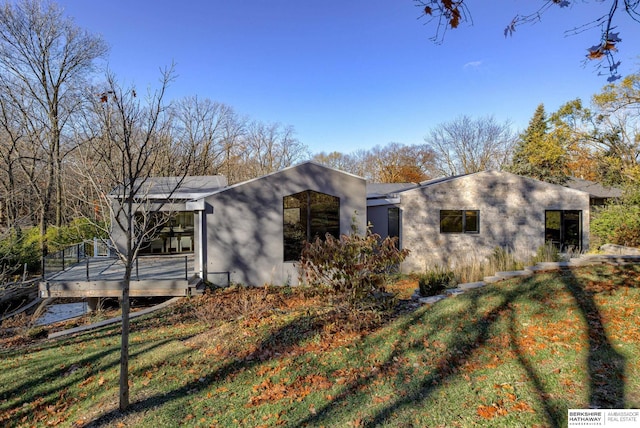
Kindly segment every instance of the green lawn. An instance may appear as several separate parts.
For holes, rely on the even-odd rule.
[[[567,408],[640,408],[640,266],[601,266],[576,269],[498,283],[388,318],[337,310],[329,296],[292,288],[234,289],[187,301],[167,310],[132,321],[130,374],[132,406],[125,415],[117,412],[119,339],[118,327],[106,328],[89,334],[56,341],[40,340],[0,351],[0,425],[5,426],[241,426],[337,426],[444,427],[493,426],[526,427],[567,426]]]

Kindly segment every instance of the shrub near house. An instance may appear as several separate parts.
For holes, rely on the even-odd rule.
[[[619,202],[611,203],[594,211],[591,230],[597,245],[599,246],[606,243],[611,243],[619,245],[635,247],[640,247],[640,190],[633,189],[626,192]]]
[[[435,268],[429,270],[423,274],[419,275],[418,282],[421,297],[422,296],[427,297],[441,294],[448,288],[455,286],[457,283],[454,272],[443,268]]]
[[[402,250],[397,248],[397,240],[388,236],[384,241],[378,235],[368,232],[364,237],[354,233],[347,235],[342,235],[339,239],[327,234],[324,240],[317,238],[313,243],[307,243],[303,250],[300,265],[300,282],[317,287],[329,286],[336,294],[345,296],[351,305],[359,305],[371,299],[377,299],[386,292],[385,287],[388,277],[410,252],[406,249]]]

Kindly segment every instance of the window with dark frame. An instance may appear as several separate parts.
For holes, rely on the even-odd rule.
[[[388,229],[387,233],[389,237],[400,238],[400,209],[397,207],[393,207],[388,209]]]
[[[479,233],[479,210],[440,210],[440,233]]]
[[[194,212],[179,212],[158,211],[144,214],[139,212],[135,216],[136,224],[146,224],[147,231],[151,232],[146,240],[140,250],[140,254],[162,254],[194,252]],[[149,217],[146,220],[142,217],[145,215]]]
[[[319,237],[323,239],[328,233],[338,239],[340,232],[340,198],[322,193],[309,190],[283,197],[283,223],[284,261],[298,261],[305,243]]]
[[[582,248],[582,211],[578,210],[545,210],[545,241],[553,245],[561,251],[578,250]]]

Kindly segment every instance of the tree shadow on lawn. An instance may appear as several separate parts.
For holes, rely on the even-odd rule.
[[[562,408],[563,402],[549,400],[549,391],[545,390],[543,376],[518,343],[519,336],[515,306],[519,301],[530,301],[542,306],[546,298],[539,289],[541,285],[534,277],[520,281],[516,287],[497,286],[469,292],[456,298],[469,300],[469,307],[463,315],[468,315],[452,335],[432,371],[396,390],[395,397],[372,415],[364,418],[363,426],[379,426],[393,420],[395,413],[405,408],[419,406],[438,391],[441,385],[453,380],[476,355],[494,338],[492,329],[501,321],[507,324],[505,335],[517,363],[530,379],[529,385],[533,390],[548,426],[559,427],[566,423],[566,409]],[[564,271],[558,280],[574,298],[587,330],[588,346],[587,370],[589,375],[589,406],[621,408],[625,406],[624,385],[625,358],[614,349],[606,336],[601,316],[594,300],[594,294],[584,289],[571,271]],[[255,351],[243,359],[230,362],[208,374],[166,394],[157,394],[132,403],[129,409],[123,413],[116,409],[103,414],[88,425],[94,427],[105,426],[122,417],[141,413],[208,387],[213,384],[285,353],[315,335],[326,322],[317,315],[304,314],[273,332],[261,342]],[[347,382],[331,401],[302,420],[294,422],[296,426],[328,424],[334,412],[344,412],[344,407],[359,399],[363,402],[369,400],[361,391],[374,381],[378,373],[388,371],[390,376],[397,376],[396,385],[402,385],[407,372],[391,370],[404,360],[404,354],[424,352],[423,340],[429,341],[438,330],[453,321],[450,314],[444,314],[431,326],[425,325],[421,338],[392,346],[386,358],[378,365],[376,371]],[[400,333],[421,322],[422,311],[406,316],[406,320],[394,327]],[[380,347],[385,347],[385,337],[369,338],[372,349],[379,342]],[[495,298],[498,303],[481,307],[480,299]],[[352,409],[354,417],[359,408]],[[363,403],[363,412],[367,405]]]
[[[364,421],[363,426],[375,426],[380,425],[392,418],[393,413],[406,406],[416,406],[438,390],[438,386],[454,376],[472,354],[476,350],[482,347],[490,337],[489,330],[495,321],[507,311],[511,300],[515,297],[516,293],[511,291],[502,303],[487,313],[466,323],[464,327],[458,332],[456,340],[448,345],[447,351],[435,364],[436,369],[421,379],[415,387],[396,395],[400,396],[382,408],[370,419]],[[333,409],[337,409],[346,404],[347,400],[364,386],[373,382],[377,374],[373,372],[367,376],[361,377],[345,387],[342,393],[322,409],[318,409],[315,415],[311,415],[301,422],[301,425],[320,423],[331,414]],[[411,341],[412,345],[395,347],[381,367],[391,366],[406,353],[424,351],[423,341]],[[398,327],[397,331],[405,331],[422,317],[418,314],[414,314]],[[468,312],[478,314],[478,292],[469,293],[471,307]],[[423,338],[428,341],[437,330],[429,328]],[[448,321],[443,319],[436,324],[443,325]]]
[[[10,397],[15,394],[19,394],[24,395],[24,391],[29,391],[34,387],[43,384],[49,379],[69,376],[68,375],[71,368],[76,367],[94,366],[95,363],[100,361],[119,349],[120,348],[107,347],[109,348],[97,351],[84,358],[74,361],[70,364],[65,364],[52,368],[52,361],[41,359],[26,359],[21,365],[29,371],[33,376],[26,378],[18,379],[6,390],[0,389],[0,396]],[[7,358],[18,356],[22,356],[25,352],[39,352],[50,351],[65,346],[80,346],[86,339],[86,335],[92,333],[84,333],[70,338],[62,339],[49,340],[33,349],[27,347],[9,351],[0,356]],[[112,327],[100,329],[92,339],[104,339],[119,336],[119,332]],[[69,384],[64,384],[63,387],[69,386],[74,382],[69,382]]]
[[[624,382],[625,376],[626,358],[614,349],[606,334],[601,315],[594,299],[595,293],[588,288],[581,285],[570,272],[565,272],[563,279],[565,287],[570,291],[577,303],[583,319],[587,325],[589,348],[587,366],[590,384],[589,403],[591,408],[625,408],[625,386]]]
[[[119,366],[119,359],[120,347],[118,346],[92,353],[86,357],[71,361],[65,365],[55,367],[55,369],[37,366],[31,372],[35,375],[22,383],[19,379],[14,383],[11,388],[0,392],[0,396],[8,400],[13,396],[19,396],[20,400],[13,405],[11,409],[20,409],[13,419],[37,412],[30,405],[37,401],[37,408],[44,409],[50,406],[54,406],[60,395],[55,392],[65,391],[72,386],[80,382],[79,375],[84,375],[85,380],[93,375]],[[130,354],[130,358],[135,358],[143,354],[151,352],[174,340],[166,339],[149,345],[143,345]],[[42,384],[49,385],[35,396],[24,392],[29,391]],[[51,379],[67,378],[63,383],[55,382]],[[112,357],[112,361],[107,363],[103,360]],[[47,397],[39,402],[37,397]]]
[[[144,412],[149,409],[159,406],[206,388],[212,384],[232,376],[240,371],[249,369],[273,358],[278,354],[285,354],[312,337],[328,322],[317,315],[307,314],[299,316],[273,332],[259,343],[254,351],[240,360],[235,360],[224,365],[211,373],[205,374],[200,378],[192,381],[177,389],[161,395],[157,394],[132,403],[126,411],[122,412],[116,408],[101,415],[86,426],[88,427],[100,427],[110,425],[115,419]]]
[[[112,339],[119,339],[111,345],[102,349],[98,349],[87,356],[76,360],[72,358],[52,368],[52,361],[41,359],[26,359],[21,365],[27,368],[32,377],[17,379],[10,385],[6,385],[9,389],[3,390],[0,386],[0,397],[9,398],[14,395],[26,396],[25,391],[29,391],[35,387],[47,383],[52,386],[38,395],[45,396],[59,390],[66,389],[75,383],[73,373],[77,372],[82,373],[89,371],[87,378],[94,372],[104,371],[119,365],[121,324],[114,324],[78,334],[69,337],[46,340],[41,343],[4,352],[0,356],[6,358],[21,356],[26,352],[49,352],[64,347],[82,346],[88,340],[94,341]],[[151,345],[142,344],[130,353],[130,358],[152,351],[172,341],[168,338],[155,342]],[[148,327],[149,318],[141,318],[131,325],[130,332],[135,332]],[[64,384],[48,382],[49,379],[57,379],[61,377],[69,378]],[[102,362],[112,354],[117,354],[112,363],[106,364]],[[165,325],[155,322],[151,327],[161,327]],[[184,337],[180,340],[185,340],[192,336]],[[26,401],[19,404],[26,404]]]
[[[490,289],[477,290],[456,298],[470,299],[469,318],[457,331],[444,354],[435,365],[436,369],[419,380],[417,384],[396,392],[396,398],[389,402],[369,418],[365,417],[362,426],[373,427],[392,421],[396,412],[406,407],[416,407],[438,391],[439,386],[456,376],[468,361],[492,339],[491,327],[501,319],[507,320],[509,345],[518,363],[526,373],[549,426],[560,427],[566,423],[566,409],[561,408],[562,403],[552,403],[539,373],[518,344],[517,324],[514,303],[521,299],[539,300],[545,296],[538,296],[538,284],[534,277],[523,281],[518,286],[511,289],[494,287]],[[574,298],[586,326],[589,340],[587,367],[589,378],[589,406],[593,408],[623,408],[625,404],[624,385],[625,357],[614,350],[606,335],[593,293],[587,292],[570,271],[565,271],[560,278],[562,285]],[[342,408],[358,394],[361,388],[373,382],[376,374],[372,373],[348,384],[334,400],[299,423],[311,425],[326,423],[333,411]],[[422,341],[414,340],[411,344],[394,349],[380,367],[391,366],[405,353],[425,351]],[[479,299],[492,294],[501,298],[500,302],[487,312],[479,312]],[[421,317],[414,315],[398,327],[398,331],[405,331]],[[435,330],[425,326],[426,331],[423,339],[429,340]],[[448,321],[444,317],[436,324],[443,325]]]

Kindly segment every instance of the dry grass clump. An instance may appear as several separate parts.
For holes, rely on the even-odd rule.
[[[307,353],[323,352],[356,340],[375,330],[397,314],[375,308],[370,309],[356,308],[329,290],[306,287],[251,287],[233,286],[228,288],[210,291],[186,304],[184,310],[191,306],[190,312],[198,321],[204,323],[209,329],[189,339],[186,345],[212,356],[231,358],[235,361],[265,361],[277,356],[286,355],[290,357]]]
[[[389,316],[377,308],[356,308],[346,303],[344,299],[327,289],[308,287],[277,287],[273,286],[255,287],[233,286],[227,288],[208,291],[202,296],[192,300],[189,304],[190,309],[195,317],[209,327],[216,327],[232,321],[239,321],[246,325],[263,322],[273,316],[303,314],[309,318],[322,317],[322,323],[311,327],[319,327],[329,333],[340,331],[356,332],[365,330],[379,324]]]
[[[197,319],[209,326],[216,326],[223,322],[227,322],[241,319],[262,318],[275,311],[281,311],[286,309],[288,304],[283,298],[283,290],[277,290],[273,287],[253,287],[233,286],[223,289],[219,289],[212,291],[208,290],[204,295],[193,300],[191,306]]]
[[[34,316],[25,313],[21,313],[4,320],[0,323],[0,348],[6,348],[22,346],[47,336],[48,331],[45,326],[34,326]]]
[[[536,253],[533,257],[528,250],[512,250],[499,247],[494,248],[492,252],[488,257],[474,252],[470,252],[454,256],[449,261],[447,266],[436,265],[432,266],[425,266],[424,274],[428,274],[432,272],[451,271],[454,275],[457,283],[461,284],[482,281],[485,277],[494,275],[497,272],[517,270],[521,270],[526,266],[534,265],[539,262],[554,262],[560,260],[560,255],[556,247],[550,244],[547,244],[537,249]]]

